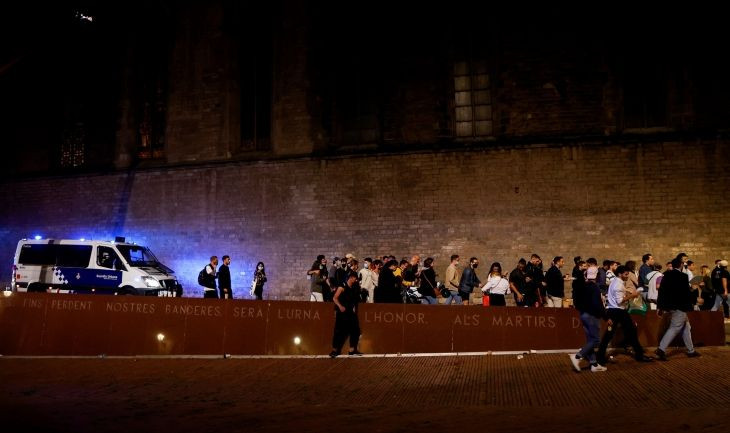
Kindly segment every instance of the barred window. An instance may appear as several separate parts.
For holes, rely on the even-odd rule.
[[[493,135],[492,104],[490,82],[486,61],[459,61],[454,64],[454,84],[455,134],[456,138],[471,138],[488,137]]]

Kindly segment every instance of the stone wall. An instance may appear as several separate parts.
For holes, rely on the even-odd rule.
[[[311,158],[144,170],[131,173],[8,181],[0,184],[5,210],[0,215],[0,279],[7,284],[17,240],[37,234],[45,237],[111,239],[117,234],[150,247],[163,262],[177,271],[188,296],[200,296],[195,277],[211,255],[231,255],[234,292],[242,296],[247,290],[256,261],[265,261],[269,278],[265,294],[271,298],[306,299],[309,285],[304,274],[319,253],[330,257],[351,252],[360,258],[391,253],[399,257],[415,253],[436,258],[436,270],[443,276],[451,253],[481,258],[480,277],[492,261],[500,261],[509,270],[519,258],[536,251],[546,262],[555,255],[606,258],[639,261],[642,254],[651,251],[662,263],[683,250],[700,265],[730,255],[726,217],[730,208],[724,188],[729,184],[727,142],[665,142],[634,144],[589,143],[555,146],[547,145],[317,159]]]

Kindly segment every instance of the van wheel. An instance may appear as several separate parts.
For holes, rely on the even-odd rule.
[[[124,287],[123,287],[118,291],[118,295],[127,296],[132,296],[135,294],[135,290],[130,286],[126,286]]]
[[[28,285],[27,292],[32,293],[38,293],[45,292],[42,285],[38,283],[33,283]]]

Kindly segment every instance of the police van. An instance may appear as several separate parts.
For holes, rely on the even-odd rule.
[[[20,292],[87,293],[125,295],[169,296],[182,296],[182,288],[171,269],[163,265],[147,247],[125,242],[125,238],[117,238],[116,242],[88,240],[56,240],[50,239],[22,240],[18,242],[12,270],[11,289]]]

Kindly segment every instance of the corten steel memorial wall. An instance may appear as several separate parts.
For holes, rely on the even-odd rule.
[[[330,352],[334,320],[333,304],[287,301],[212,300],[189,298],[160,298],[16,293],[0,299],[0,354],[37,356],[156,355],[319,355]],[[397,304],[367,304],[362,306],[359,315],[362,334],[360,349],[367,353],[425,353],[577,349],[584,341],[582,327],[576,309],[484,308],[480,306],[429,306]],[[722,312],[692,312],[690,316],[693,338],[696,345],[725,345],[725,339]],[[635,316],[642,344],[656,347],[664,322],[651,311],[646,317]]]

